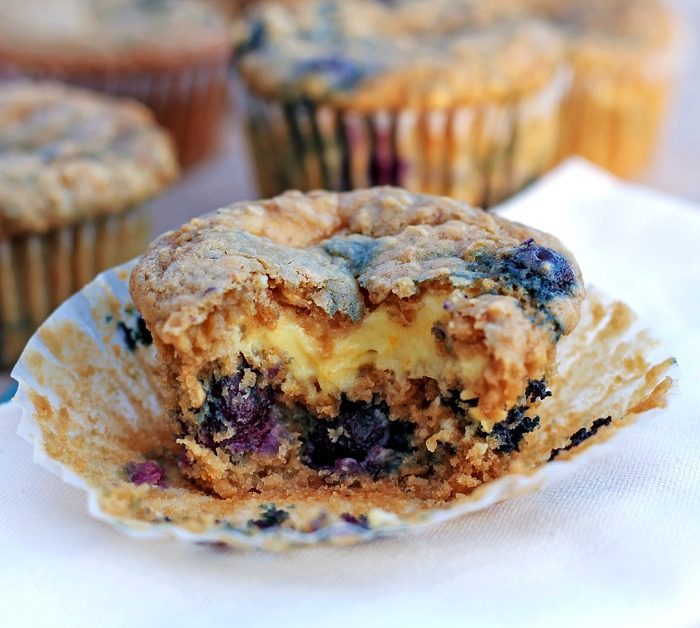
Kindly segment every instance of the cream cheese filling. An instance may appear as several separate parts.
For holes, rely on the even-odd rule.
[[[445,295],[426,295],[416,307],[414,319],[407,325],[390,314],[389,307],[382,305],[370,313],[357,325],[339,333],[329,342],[321,343],[304,328],[295,314],[283,311],[272,327],[246,325],[240,328],[240,336],[233,340],[238,349],[249,361],[256,362],[256,357],[278,355],[285,361],[288,374],[299,384],[318,385],[321,392],[337,396],[353,387],[362,367],[374,367],[379,370],[390,371],[400,378],[431,378],[437,381],[460,381],[463,389],[469,381],[480,379],[488,357],[480,353],[467,358],[450,356],[438,343],[432,330],[436,323],[447,324],[450,315],[444,309]]]

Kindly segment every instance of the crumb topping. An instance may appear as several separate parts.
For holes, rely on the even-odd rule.
[[[390,106],[426,105],[436,107],[478,103],[484,99],[507,100],[522,92],[529,93],[541,87],[551,79],[563,59],[563,48],[558,34],[543,21],[527,17],[522,20],[509,0],[491,0],[488,4],[471,0],[398,0],[390,2],[363,0],[312,0],[292,3],[265,3],[254,13],[239,49],[242,71],[251,84],[260,92],[332,100],[337,104],[347,103],[359,108],[379,100]]]
[[[671,11],[659,0],[489,0],[393,0],[387,3],[370,0],[302,0],[292,3],[263,3],[242,30],[238,52],[241,70],[249,85],[260,94],[327,101],[359,109],[423,106],[437,108],[507,100],[523,93],[530,93],[548,83],[569,53],[577,64],[623,59],[626,63],[648,53],[655,55],[672,40],[677,29]]]
[[[322,312],[332,320],[358,321],[371,309],[388,299],[408,300],[420,293],[422,285],[444,285],[472,296],[487,294],[514,296],[531,313],[546,309],[561,333],[567,333],[576,325],[583,289],[579,268],[568,251],[551,236],[447,198],[412,194],[397,188],[377,188],[346,193],[313,192],[307,195],[294,191],[266,201],[236,203],[195,220],[155,241],[135,268],[129,285],[135,302],[151,328],[164,342],[173,342],[206,319],[209,313],[237,293],[252,301],[272,288],[298,308]]]
[[[157,126],[146,108],[132,101],[118,100],[56,84],[40,84],[25,82],[10,82],[0,87],[0,238],[24,232],[41,232],[95,216],[120,212],[140,204],[154,196],[176,177],[178,170],[174,150],[167,134]]]
[[[137,57],[141,60],[157,57],[161,63],[168,63],[168,55],[179,61],[186,54],[189,61],[217,50],[228,51],[229,47],[226,19],[205,3],[192,0],[34,0],[27,2],[20,0],[6,0],[0,4],[0,53],[6,57],[45,62],[54,57],[58,50],[63,63],[78,63],[85,66],[109,63],[110,67],[127,67]]]

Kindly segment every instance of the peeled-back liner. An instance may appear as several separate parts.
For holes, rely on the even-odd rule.
[[[578,328],[558,343],[558,373],[549,383],[553,395],[536,408],[543,427],[526,436],[506,475],[478,487],[468,495],[447,503],[431,504],[415,499],[359,505],[346,497],[310,499],[304,502],[269,504],[262,495],[252,494],[248,499],[222,499],[206,492],[180,474],[174,430],[158,394],[160,383],[153,346],[133,342],[139,316],[129,297],[127,282],[134,261],[105,272],[60,307],[37,332],[27,346],[11,375],[20,383],[13,402],[23,412],[18,432],[33,444],[35,461],[88,493],[90,514],[134,536],[165,537],[275,550],[321,542],[348,544],[441,522],[538,489],[576,468],[622,427],[632,423],[640,414],[664,407],[673,382],[670,373],[676,362],[660,349],[656,340],[641,328],[629,307],[589,289]],[[153,459],[165,469],[165,481],[157,485],[130,483],[125,466]],[[349,517],[346,512],[358,512],[358,506],[365,506],[366,518]],[[591,431],[594,421],[612,416],[612,421]]]

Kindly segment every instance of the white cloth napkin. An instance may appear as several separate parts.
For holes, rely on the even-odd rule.
[[[588,281],[633,305],[680,361],[682,381],[667,412],[622,431],[609,449],[551,488],[421,533],[349,548],[318,547],[279,555],[131,539],[87,516],[85,495],[31,463],[31,447],[15,435],[17,420],[5,406],[0,417],[0,603],[3,626],[294,626],[298,625],[369,626],[473,625],[478,626],[696,626],[700,624],[700,254],[700,207],[617,181],[583,162],[572,161],[502,208],[504,215],[557,234],[577,257]]]

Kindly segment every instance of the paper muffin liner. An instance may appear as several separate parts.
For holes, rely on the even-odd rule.
[[[63,67],[57,62],[49,66],[11,65],[0,65],[0,78],[30,78],[36,80],[54,80],[116,96],[133,98],[145,104],[152,109],[158,122],[172,133],[177,147],[178,159],[182,166],[189,166],[212,154],[218,148],[221,135],[221,128],[228,106],[227,57],[220,57],[209,63],[183,64],[176,67],[156,70],[141,70],[137,68],[119,71],[87,71]]]
[[[150,209],[144,205],[125,212],[75,224],[41,234],[18,235],[0,242],[0,364],[9,368],[20,355],[22,349],[36,329],[56,307],[101,272],[142,252],[148,242],[150,227]]]
[[[563,106],[561,142],[557,154],[557,161],[561,161],[572,155],[580,155],[621,177],[632,178],[639,176],[649,166],[661,133],[662,126],[679,73],[686,37],[681,26],[677,25],[675,34],[666,46],[639,56],[626,63],[612,56],[607,64],[598,60],[577,62],[572,85]]]
[[[249,137],[261,196],[270,197],[286,189],[310,190],[319,188],[341,191],[377,185],[397,185],[415,192],[452,196],[479,206],[489,206],[515,193],[550,167],[559,144],[561,105],[570,83],[570,71],[562,68],[545,87],[514,102],[486,104],[441,110],[379,110],[368,113],[315,104],[309,101],[283,102],[247,94],[246,105]]]
[[[550,383],[554,395],[537,409],[544,427],[526,436],[508,474],[449,504],[433,505],[408,498],[404,501],[367,506],[366,512],[353,517],[342,511],[358,505],[342,499],[270,504],[252,493],[249,499],[221,499],[199,489],[180,473],[174,439],[160,397],[154,349],[140,326],[138,313],[130,302],[127,284],[133,262],[106,272],[61,306],[43,325],[29,343],[11,375],[20,383],[13,403],[23,412],[18,432],[33,444],[35,461],[88,493],[90,514],[133,536],[180,538],[184,540],[280,550],[294,546],[327,542],[341,544],[358,542],[445,521],[513,497],[533,492],[575,469],[621,427],[632,423],[640,413],[663,407],[672,384],[669,374],[674,366],[648,333],[640,330],[629,307],[592,292],[586,302],[581,323],[573,334],[559,342],[560,372]],[[138,465],[152,465],[160,474],[150,483],[132,484],[128,469]],[[571,448],[572,436],[583,428],[590,438]],[[613,419],[598,429],[590,429],[601,416]]]

